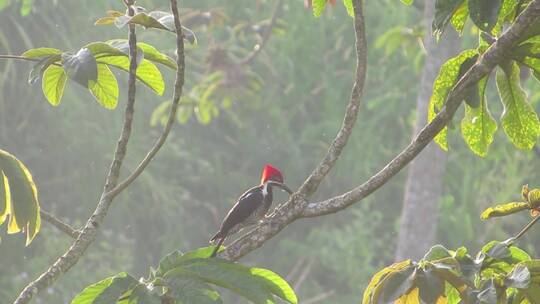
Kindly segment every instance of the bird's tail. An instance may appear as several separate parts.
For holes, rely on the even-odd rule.
[[[211,257],[215,257],[217,254],[221,246],[225,239],[225,237],[221,237],[216,245],[215,249],[214,250],[210,256]],[[215,235],[211,240],[211,241],[215,241],[217,239]]]

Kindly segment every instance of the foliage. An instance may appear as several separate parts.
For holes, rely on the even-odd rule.
[[[364,292],[363,304],[390,303],[446,303],[450,304],[465,303],[477,303],[496,304],[511,303],[516,304],[537,303],[540,290],[540,260],[531,258],[525,251],[511,244],[521,237],[540,217],[537,217],[517,235],[503,242],[492,241],[483,246],[482,250],[473,258],[465,247],[461,247],[456,250],[449,250],[441,245],[434,245],[419,262],[404,261],[396,263],[381,270],[374,276]],[[515,202],[489,209],[482,214],[482,218],[507,215],[516,212]],[[524,185],[522,195],[529,205],[540,206],[540,189],[530,190]]]
[[[533,189],[529,190],[528,185],[524,185],[522,191],[523,202],[514,202],[499,204],[493,207],[488,208],[482,212],[481,217],[484,220],[488,219],[492,217],[497,217],[504,216],[518,212],[524,210],[530,210],[533,216],[537,215],[540,211],[540,189]]]
[[[156,269],[152,270],[148,279],[139,281],[127,273],[121,273],[89,286],[73,299],[72,304],[151,303],[161,303],[161,299],[171,299],[185,304],[214,303],[222,303],[219,293],[210,286],[210,284],[232,290],[241,295],[253,303],[275,303],[274,295],[292,304],[298,303],[295,293],[286,281],[275,273],[267,269],[248,267],[229,261],[217,258],[208,258],[215,247],[204,247],[191,252],[183,253],[176,251],[169,254],[162,259]]]
[[[521,8],[514,0],[496,1],[470,0],[437,0],[433,27],[435,35],[440,35],[450,20],[458,32],[462,32],[468,14],[480,31],[480,42],[476,50],[469,50],[449,60],[442,66],[434,86],[429,108],[429,122],[444,105],[449,91],[482,54],[495,39],[490,35],[501,35],[501,27],[507,22],[513,22]],[[496,77],[497,86],[500,98],[504,107],[503,113],[500,119],[504,132],[516,148],[531,150],[540,135],[540,121],[533,107],[528,103],[527,96],[521,85],[519,64],[530,69],[534,74],[538,65],[535,58],[540,48],[538,33],[531,31],[526,37],[525,41],[512,50],[511,59],[501,64]],[[469,89],[465,98],[465,116],[462,121],[461,128],[462,137],[473,152],[478,156],[485,157],[492,142],[497,128],[496,122],[489,112],[485,89],[490,76],[488,76]],[[444,151],[448,150],[447,135],[447,126],[436,137],[435,141]],[[469,7],[464,7],[465,2]]]
[[[127,42],[119,39],[102,42],[95,42],[85,45],[75,54],[64,52],[54,48],[41,48],[31,49],[20,55],[25,58],[37,61],[30,73],[29,82],[34,83],[41,75],[43,93],[51,105],[56,106],[60,104],[63,95],[67,77],[86,88],[88,88],[97,101],[104,107],[108,109],[116,108],[119,92],[116,78],[109,68],[114,67],[129,72],[129,58]],[[147,43],[138,43],[138,63],[136,75],[139,80],[159,95],[163,95],[165,87],[162,75],[155,63],[171,68],[176,68],[174,61]]]
[[[37,189],[30,172],[24,164],[14,156],[6,151],[0,150],[0,225],[2,225],[9,216],[7,233],[11,234],[23,231],[26,235],[26,245],[29,245],[40,230],[41,223]]]

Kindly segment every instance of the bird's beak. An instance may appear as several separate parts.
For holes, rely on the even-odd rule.
[[[293,191],[284,184],[279,182],[273,181],[268,181],[269,184],[275,186],[279,187],[280,188],[284,191],[291,195],[293,194]]]

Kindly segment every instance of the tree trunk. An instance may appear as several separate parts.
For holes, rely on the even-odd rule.
[[[437,226],[438,204],[442,189],[442,181],[446,166],[446,157],[443,151],[432,142],[419,155],[410,165],[407,176],[399,234],[396,253],[396,260],[410,259],[420,259],[434,243]],[[431,24],[434,14],[434,0],[426,0],[424,7],[424,21],[427,33],[424,39],[424,44],[427,52],[418,91],[417,106],[417,118],[414,130],[415,135],[427,124],[427,116],[429,100],[432,93],[432,86],[440,67],[446,59],[457,54],[459,43],[457,35],[453,29],[448,28],[444,36],[437,43],[431,33]]]

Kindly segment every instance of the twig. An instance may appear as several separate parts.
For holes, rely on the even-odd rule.
[[[0,55],[0,59],[13,59],[29,61],[35,62],[39,62],[40,60],[41,59],[34,58],[30,58],[22,56],[10,55]]]
[[[450,92],[444,109],[438,113],[434,120],[423,129],[408,147],[407,147],[380,171],[363,184],[343,194],[324,201],[306,204],[306,196],[298,192],[293,195],[285,205],[277,208],[273,215],[268,218],[264,223],[240,238],[227,247],[222,256],[232,260],[236,260],[261,246],[269,239],[276,235],[289,224],[299,218],[320,216],[342,210],[364,198],[383,185],[404,167],[443,129],[459,106],[468,87],[477,82],[486,75],[500,62],[504,59],[504,55],[521,37],[525,31],[540,15],[540,0],[534,0],[529,5],[520,15],[512,26],[490,47],[458,82]],[[355,27],[358,40],[358,34],[363,26],[358,0],[352,2],[355,9]],[[309,190],[313,191],[317,184],[317,178],[311,184],[314,188],[307,184]],[[318,167],[326,168],[327,164],[323,161]],[[329,151],[337,144],[335,140]],[[364,54],[357,51],[357,57]],[[360,28],[356,23],[360,23]],[[306,187],[306,182],[302,187]]]
[[[324,300],[331,296],[335,293],[335,290],[330,290],[326,292],[325,292],[311,298],[304,301],[303,300],[303,304],[311,304],[323,301]]]
[[[306,266],[305,266],[298,279],[294,284],[293,288],[294,290],[298,290],[301,286],[311,271],[311,269],[315,261],[314,258],[311,258],[308,262]]]
[[[73,228],[69,225],[65,223],[50,213],[46,211],[41,208],[40,211],[40,215],[42,219],[48,222],[59,230],[65,233],[71,237],[75,239],[80,235],[80,231]]]
[[[175,21],[175,27],[177,35],[176,45],[177,43],[177,69],[172,104],[166,125],[162,133],[145,157],[131,174],[122,182],[108,193],[107,196],[114,197],[131,184],[145,169],[163,145],[165,142],[171,130],[176,118],[176,114],[183,87],[185,75],[184,46],[182,28],[179,17],[176,1],[171,1],[171,7]]]
[[[261,41],[255,45],[252,51],[245,58],[240,61],[240,64],[244,65],[251,64],[253,61],[262,50],[268,41],[271,35],[271,33],[276,24],[277,20],[282,4],[282,0],[277,0],[274,7],[270,23],[268,27],[264,33],[263,33]]]
[[[135,26],[130,24],[129,29],[128,43],[130,47],[129,52],[130,63],[128,85],[128,94],[121,134],[116,146],[114,157],[109,170],[101,197],[94,212],[88,220],[85,226],[71,247],[49,267],[49,269],[42,274],[34,281],[29,283],[23,290],[13,304],[25,304],[29,302],[35,294],[45,289],[77,263],[79,259],[83,256],[86,250],[95,239],[99,228],[106,216],[112,202],[112,197],[106,195],[117,183],[123,161],[125,157],[132,127],[135,98],[135,87],[137,63],[137,54]],[[133,8],[129,5],[128,10],[128,14],[133,17],[134,13]]]
[[[512,244],[525,234],[539,219],[540,221],[540,215],[538,215],[530,222],[515,236],[503,242],[507,245],[508,246],[510,246]]]

